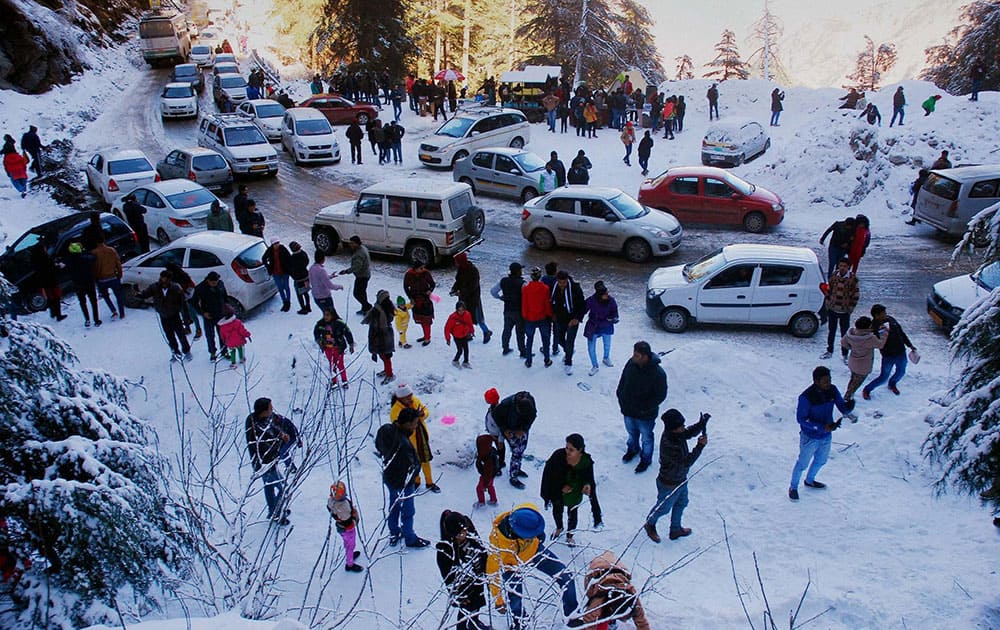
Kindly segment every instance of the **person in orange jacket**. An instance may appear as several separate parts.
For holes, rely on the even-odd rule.
[[[541,337],[541,344],[545,367],[549,367],[552,363],[550,356],[550,345],[552,310],[550,292],[548,287],[541,279],[541,269],[536,266],[530,272],[531,281],[522,288],[522,296],[521,305],[525,331],[525,366],[530,368],[532,364],[534,335],[536,330],[540,331]]]

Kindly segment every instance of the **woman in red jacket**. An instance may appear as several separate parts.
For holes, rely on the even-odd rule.
[[[853,274],[857,273],[860,260],[864,255],[870,242],[870,223],[868,218],[862,214],[858,214],[855,220],[855,230],[848,253],[849,261],[851,265],[851,270]]]
[[[461,367],[471,369],[469,361],[469,346],[474,334],[474,325],[471,315],[461,300],[456,303],[456,309],[447,319],[444,329],[444,335],[447,346],[451,344],[451,338],[454,337],[456,346],[456,353],[452,362],[455,367],[459,367],[459,359],[464,355]]]
[[[20,193],[22,198],[26,198],[28,179],[27,171],[28,161],[22,154],[18,153],[13,149],[3,155],[3,163],[6,173],[10,179],[13,186]]]

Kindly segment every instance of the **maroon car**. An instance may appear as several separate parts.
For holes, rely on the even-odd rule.
[[[683,224],[693,223],[729,225],[741,225],[746,231],[754,233],[761,232],[765,227],[776,225],[784,219],[784,205],[777,194],[745,181],[723,169],[711,167],[676,167],[642,183],[638,195],[638,200],[644,205],[672,213]]]
[[[368,104],[354,102],[336,94],[318,94],[301,102],[298,106],[315,108],[321,111],[331,124],[348,124],[357,121],[361,126],[378,117],[376,109]]]

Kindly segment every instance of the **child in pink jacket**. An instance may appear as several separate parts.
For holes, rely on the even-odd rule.
[[[238,354],[240,364],[245,363],[244,345],[252,336],[243,323],[236,317],[234,313],[230,313],[220,321],[217,325],[220,337],[228,350],[231,361],[231,368],[236,370]]]

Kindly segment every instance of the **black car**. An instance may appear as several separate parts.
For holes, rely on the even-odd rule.
[[[34,273],[31,262],[31,249],[43,241],[51,257],[58,262],[66,259],[70,243],[81,241],[85,227],[90,223],[91,212],[80,212],[33,227],[13,242],[0,257],[0,273],[18,289],[13,300],[24,310],[30,312],[44,310],[48,303],[34,280]],[[123,262],[140,253],[138,238],[127,223],[109,213],[101,213],[100,217],[106,243],[117,251]],[[60,269],[60,285],[64,290],[71,284],[68,270]]]
[[[179,64],[174,67],[171,82],[189,83],[199,94],[205,87],[204,79],[202,71],[197,64],[188,63],[186,64]]]

